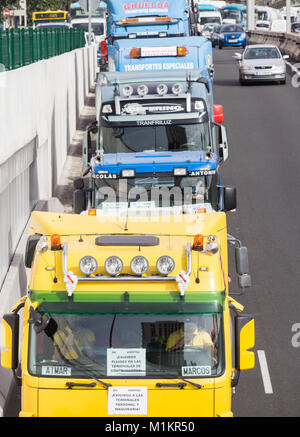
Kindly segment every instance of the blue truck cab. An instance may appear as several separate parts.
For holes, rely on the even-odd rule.
[[[142,72],[158,72],[162,73],[176,70],[200,70],[212,68],[212,44],[204,38],[199,36],[192,36],[194,37],[154,39],[118,40],[108,48],[108,72],[115,72],[113,71],[141,73]]]
[[[189,4],[188,0],[179,0],[136,2],[128,0],[107,0],[107,6],[108,34],[110,35],[111,43],[116,39],[127,38],[169,37],[187,36],[190,34],[189,29]]]
[[[131,189],[135,192],[142,190],[140,197],[146,209],[150,206],[158,207],[157,203],[147,196],[158,188],[171,190],[176,187],[181,193],[190,190],[189,199],[195,200],[196,204],[205,203],[205,209],[219,210],[230,190],[235,194],[235,190],[227,187],[226,196],[222,194],[224,190],[220,186],[219,167],[228,158],[228,145],[225,127],[221,123],[223,118],[218,106],[213,104],[212,94],[207,78],[197,70],[185,71],[170,71],[166,80],[157,72],[140,74],[132,73],[100,73],[96,89],[96,109],[97,119],[87,128],[83,144],[83,160],[87,168],[85,172],[86,181],[81,180],[75,181],[74,202],[74,212],[78,213],[94,208],[98,211],[105,199],[104,191],[112,202],[119,205],[121,194],[128,197]],[[176,209],[179,201],[170,206]],[[92,141],[93,133],[96,138]]]

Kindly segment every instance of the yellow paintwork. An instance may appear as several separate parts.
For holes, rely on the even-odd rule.
[[[148,407],[147,416],[160,417],[232,416],[231,405],[231,393],[232,355],[229,310],[229,301],[240,311],[244,308],[228,296],[227,238],[226,217],[224,213],[201,214],[188,217],[177,223],[178,217],[168,217],[168,223],[164,223],[164,218],[155,218],[156,222],[142,223],[130,218],[128,220],[128,231],[124,231],[125,219],[100,218],[96,217],[52,213],[34,212],[31,218],[30,230],[32,234],[37,233],[49,236],[54,233],[61,235],[61,243],[68,242],[68,269],[77,275],[82,275],[78,268],[79,260],[85,255],[94,255],[100,268],[108,256],[115,254],[121,257],[124,263],[125,272],[129,272],[129,262],[137,254],[146,256],[150,265],[150,273],[153,273],[157,258],[163,254],[173,256],[176,266],[175,276],[181,270],[186,270],[186,246],[189,241],[192,245],[194,234],[214,235],[219,243],[219,252],[213,255],[192,251],[192,273],[186,295],[191,295],[196,292],[225,292],[225,300],[223,316],[223,325],[225,349],[225,373],[218,378],[192,379],[204,387],[200,389],[188,384],[182,391],[178,388],[156,388],[156,382],[178,382],[178,380],[148,379],[104,379],[114,386],[147,387]],[[40,378],[29,375],[27,367],[28,358],[29,314],[29,307],[38,305],[27,298],[24,310],[24,318],[22,334],[22,408],[20,413],[21,417],[40,416],[96,416],[104,417],[108,415],[108,390],[98,383],[95,388],[80,388],[66,389],[66,382],[72,378]],[[29,286],[30,290],[45,291],[60,291],[65,290],[62,271],[62,252],[47,251],[36,254],[32,268]],[[95,245],[95,237],[104,234],[134,234],[157,235],[160,240],[160,246],[138,248],[134,247],[100,247]],[[163,291],[178,291],[176,282],[163,282],[141,283],[130,283],[130,291],[157,294]],[[90,293],[103,288],[103,294],[120,291],[120,283],[88,283],[78,283],[74,293],[87,291]],[[254,327],[245,325],[245,333],[251,337],[250,343],[243,343],[246,348],[255,339],[252,335]],[[206,267],[208,271],[201,271],[199,284],[195,281],[199,267]],[[54,272],[44,268],[56,266],[57,283],[53,282]],[[85,379],[76,379],[76,382],[90,382]],[[249,359],[245,350],[248,365],[252,365]]]
[[[134,256],[143,255],[148,259],[150,268],[147,276],[157,272],[156,267],[157,259],[162,255],[170,255],[175,261],[175,269],[172,274],[177,274],[182,270],[187,270],[186,251],[187,243],[193,244],[194,235],[201,233],[206,237],[212,234],[216,236],[220,245],[220,250],[215,256],[193,251],[193,266],[189,286],[186,293],[204,291],[209,292],[227,290],[227,250],[226,217],[224,213],[201,214],[184,218],[181,223],[163,223],[163,217],[160,223],[150,223],[146,226],[141,223],[135,223],[136,219],[128,219],[128,231],[124,232],[118,218],[114,224],[111,218],[101,219],[94,217],[75,215],[47,213],[33,213],[30,228],[31,232],[50,236],[55,233],[61,235],[61,243],[68,242],[68,269],[78,276],[82,276],[78,266],[81,258],[86,255],[91,255],[95,257],[98,263],[97,273],[105,274],[104,263],[107,258],[112,255],[117,255],[122,259],[124,266],[122,273],[131,273],[130,262]],[[65,290],[65,285],[62,273],[62,262],[61,251],[47,251],[35,257],[29,286],[30,290]],[[95,245],[95,236],[109,234],[134,234],[142,235],[157,235],[160,240],[159,246],[149,247],[101,247]],[[156,282],[147,283],[138,281],[130,284],[130,291],[136,291],[158,293],[165,291],[179,291],[176,282]],[[99,282],[86,282],[77,284],[75,293],[86,289],[90,292],[99,290]],[[120,283],[114,282],[100,284],[104,292],[120,291]],[[204,266],[208,271],[200,271],[200,284],[196,284],[197,270]],[[54,283],[54,271],[46,271],[45,267],[56,267],[56,274],[58,282]],[[86,229],[84,233],[77,232],[80,229]],[[48,243],[50,247],[50,237]]]
[[[12,342],[12,332],[11,328],[8,323],[4,320],[2,320],[1,333],[1,343],[4,349],[5,348],[6,349],[1,352],[1,365],[2,367],[10,369],[12,366],[12,350],[11,346]]]
[[[243,327],[240,334],[241,340],[240,351],[241,349],[240,358],[240,369],[243,370],[250,369],[254,367],[254,363],[255,359],[254,352],[247,350],[254,347],[255,343],[254,332],[254,319],[253,319]]]

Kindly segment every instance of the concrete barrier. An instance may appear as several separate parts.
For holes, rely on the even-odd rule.
[[[66,159],[68,147],[72,137],[76,131],[76,124],[80,113],[84,106],[85,99],[96,78],[97,66],[97,57],[96,46],[90,46],[26,66],[17,70],[6,72],[0,72],[0,209],[1,213],[0,228],[1,241],[0,262],[0,291],[14,253],[31,211],[39,199],[52,197]]]
[[[289,55],[292,61],[300,62],[300,35],[292,33],[283,33],[260,31],[248,31],[248,43],[253,44],[273,44],[277,46],[283,54]]]

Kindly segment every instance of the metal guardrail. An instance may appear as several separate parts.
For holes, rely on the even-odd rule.
[[[13,70],[33,63],[41,60],[50,58],[85,46],[84,30],[80,29],[67,28],[65,29],[37,29],[27,28],[25,29],[8,29],[4,31],[0,31],[0,64],[4,65],[6,70]]]
[[[250,44],[272,44],[277,45],[281,52],[290,56],[290,58],[297,62],[300,62],[300,35],[295,33],[285,33],[262,31],[249,31],[247,39]]]

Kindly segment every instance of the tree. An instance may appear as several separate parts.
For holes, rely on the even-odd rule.
[[[19,0],[0,0],[0,12],[2,16],[3,9],[7,8],[10,9],[19,7]]]

